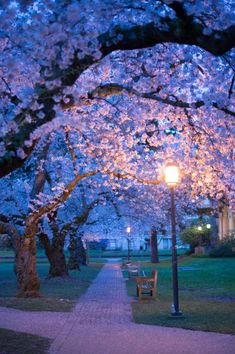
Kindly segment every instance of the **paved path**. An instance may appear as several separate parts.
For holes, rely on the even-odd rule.
[[[235,336],[226,335],[155,326],[139,325],[132,322],[130,300],[126,294],[125,283],[118,263],[107,262],[93,283],[85,294],[79,300],[76,307],[72,313],[28,312],[4,308],[0,308],[0,327],[8,328],[40,335],[54,339],[50,349],[50,354],[235,354]]]
[[[75,309],[64,328],[54,341],[51,347],[50,354],[153,354],[200,354],[235,354],[235,336],[225,335],[210,333],[155,326],[141,325],[133,324],[131,315],[130,299],[127,297],[125,283],[121,273],[119,264],[110,262],[105,264],[95,281],[84,296],[79,301]]]
[[[71,313],[60,312],[52,312],[40,311],[41,312],[32,311],[34,312],[17,310],[12,308],[0,307],[0,328],[4,328],[27,333],[33,334],[49,338],[54,339],[58,333],[62,329],[69,317]],[[1,344],[0,347],[1,350]]]

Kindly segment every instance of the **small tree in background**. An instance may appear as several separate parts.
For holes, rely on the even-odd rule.
[[[209,229],[205,226],[201,226],[201,228],[199,231],[198,226],[193,226],[183,230],[180,234],[180,237],[182,242],[190,245],[190,249],[193,253],[196,246],[209,246],[210,244],[210,240],[212,232],[212,229]]]

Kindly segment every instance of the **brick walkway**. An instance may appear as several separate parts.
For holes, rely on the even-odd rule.
[[[132,322],[130,300],[126,293],[125,283],[118,263],[108,262],[104,266],[96,279],[83,297],[81,297],[75,309],[67,321],[63,329],[54,341],[50,349],[50,354],[161,354],[231,354],[235,354],[235,336],[218,334],[155,326],[139,325]]]
[[[130,300],[126,292],[125,282],[120,269],[120,264],[116,262],[107,262],[104,266],[92,284],[84,295],[79,300],[74,310],[63,329],[53,343],[50,350],[51,354],[59,353],[63,354],[67,353],[74,354],[83,353],[80,343],[89,340],[86,335],[97,328],[107,328],[132,324],[131,309]],[[74,343],[74,350],[70,346],[67,350],[68,336],[72,342],[79,335],[79,342]],[[81,335],[84,331],[85,327],[85,337]],[[90,354],[96,354],[96,352],[90,352]]]
[[[104,324],[106,325],[131,323],[131,311],[130,300],[126,293],[125,283],[118,263],[112,263],[110,262],[105,264],[90,288],[88,290],[80,299],[75,309],[74,314],[80,319],[81,323],[85,323],[87,325],[95,325]]]

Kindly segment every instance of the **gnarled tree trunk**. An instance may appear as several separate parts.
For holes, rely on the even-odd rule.
[[[40,282],[38,274],[36,270],[36,234],[38,229],[38,225],[39,219],[33,218],[29,211],[29,214],[25,222],[25,233],[18,241],[15,248],[15,271],[17,279],[18,293],[17,297],[39,297]],[[35,178],[33,186],[31,193],[31,202],[36,198],[39,193],[43,191],[46,179],[46,175],[45,170],[40,168],[37,172]],[[43,147],[39,157],[39,162],[42,159],[46,159],[48,151],[50,144],[50,139]]]
[[[14,226],[4,222],[0,222],[0,233],[5,233],[9,234],[12,238],[15,252],[15,271],[17,279],[18,295],[20,297],[36,297],[40,296],[39,292],[40,284],[39,278],[36,269],[36,242],[35,237],[30,237],[20,236],[17,230]],[[31,230],[32,234],[35,230],[34,228]]]
[[[15,256],[15,270],[17,278],[18,292],[17,297],[39,297],[40,295],[39,291],[40,287],[40,282],[38,274],[36,270],[36,240],[34,236],[29,238],[25,237],[21,237],[17,245]]]
[[[48,276],[49,278],[51,277],[55,277],[68,276],[68,268],[66,264],[66,259],[64,253],[64,236],[60,232],[55,239],[54,237],[51,245],[49,238],[45,233],[40,233],[39,236],[40,241],[44,247],[45,253],[48,258],[50,265]]]
[[[55,277],[68,276],[68,268],[66,263],[66,259],[62,249],[60,248],[56,248],[52,247],[51,249],[50,256],[48,257],[50,264],[49,272],[48,276],[51,277]]]
[[[150,241],[151,258],[151,262],[154,263],[159,263],[158,248],[157,235],[157,231],[155,226],[152,226],[151,230]]]

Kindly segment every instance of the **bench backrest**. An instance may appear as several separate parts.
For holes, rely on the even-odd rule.
[[[154,280],[154,287],[156,287],[157,281],[158,271],[157,270],[153,270],[152,273],[152,277]]]

